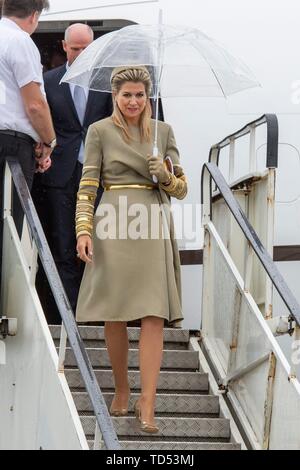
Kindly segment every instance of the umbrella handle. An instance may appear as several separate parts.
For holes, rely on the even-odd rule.
[[[158,148],[156,144],[153,149],[153,156],[157,158],[159,154]],[[154,174],[152,177],[154,183],[157,184],[158,182],[158,180],[156,176]]]

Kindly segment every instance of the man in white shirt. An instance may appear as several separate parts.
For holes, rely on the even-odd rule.
[[[48,104],[45,97],[40,54],[31,37],[38,25],[39,18],[42,11],[49,8],[49,0],[4,0],[2,7],[2,18],[0,22],[0,157],[0,207],[1,211],[0,224],[0,269],[2,256],[3,222],[3,179],[5,164],[5,157],[10,156],[16,157],[20,163],[28,185],[31,189],[34,172],[37,164],[39,171],[44,172],[51,166],[51,154],[56,144],[55,133]],[[13,215],[19,235],[21,233],[23,221],[23,212],[16,192],[14,192],[13,203]],[[40,158],[36,164],[36,157]]]

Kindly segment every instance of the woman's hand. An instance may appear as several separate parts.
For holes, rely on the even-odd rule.
[[[161,157],[147,156],[147,161],[149,165],[149,169],[150,173],[152,176],[156,176],[159,182],[163,184],[168,182],[170,180],[170,176],[168,171]]]
[[[83,235],[78,238],[77,243],[77,255],[82,261],[86,263],[90,263],[92,262],[93,250],[92,240],[90,236],[88,235]]]

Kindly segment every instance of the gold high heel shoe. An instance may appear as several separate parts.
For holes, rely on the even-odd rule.
[[[141,416],[141,410],[138,404],[138,400],[136,400],[134,407],[135,415],[137,419],[139,422],[141,431],[152,434],[158,433],[159,432],[159,428],[155,425],[150,424],[145,421],[142,421]]]
[[[115,417],[119,417],[126,416],[128,413],[128,405],[127,408],[116,409],[118,408],[113,409],[112,403],[109,411],[111,416]],[[129,402],[130,395],[129,393],[129,397],[128,400]]]
[[[119,417],[126,416],[128,413],[128,408],[117,409],[113,409],[111,405],[110,410],[110,415],[114,417]]]

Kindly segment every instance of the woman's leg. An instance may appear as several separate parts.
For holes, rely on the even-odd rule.
[[[127,331],[127,322],[105,322],[105,339],[113,371],[115,383],[115,396],[113,400],[112,407],[113,410],[123,410],[128,408],[128,401],[130,393],[130,389],[128,381],[128,353],[129,345]]]
[[[154,424],[154,419],[156,392],[162,359],[163,349],[163,332],[164,320],[157,317],[147,317],[140,320],[142,321],[139,348],[140,366],[141,380],[141,395],[139,400],[139,404],[141,411],[141,419],[149,424]]]

